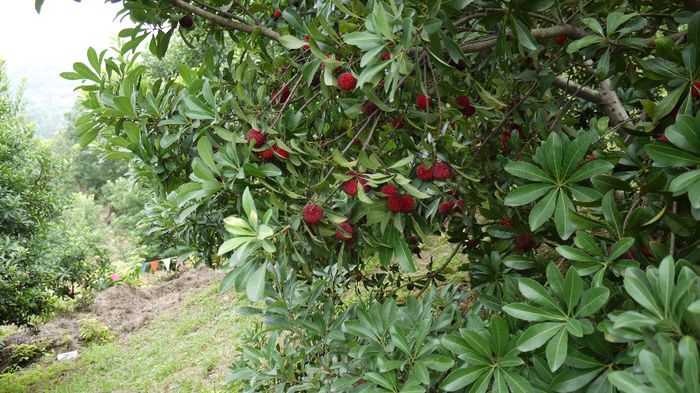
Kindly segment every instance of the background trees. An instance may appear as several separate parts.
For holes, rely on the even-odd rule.
[[[149,211],[157,232],[177,238],[202,252],[206,262],[231,268],[221,288],[235,288],[262,304],[244,312],[261,316],[266,328],[251,333],[230,379],[248,391],[614,391],[697,391],[698,286],[700,191],[697,170],[700,141],[695,125],[700,17],[693,2],[453,1],[322,1],[237,3],[123,0],[123,12],[138,25],[119,34],[127,40],[118,54],[88,50],[87,59],[63,77],[81,81],[86,111],[75,123],[83,145],[97,139],[109,158],[134,158],[135,170],[158,191]],[[196,48],[207,44],[198,65],[180,64],[177,74],[148,74],[132,53],[143,41],[154,55],[164,57],[174,33]],[[413,254],[434,235],[445,235],[454,246],[452,255],[438,263],[418,263]],[[468,270],[473,281],[470,291],[454,270]],[[457,267],[452,258],[463,252],[470,262]]]

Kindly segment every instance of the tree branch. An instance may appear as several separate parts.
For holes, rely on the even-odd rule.
[[[593,89],[583,86],[572,80],[563,76],[559,75],[554,78],[554,85],[560,89],[565,91],[570,94],[574,95],[585,100],[595,103],[601,103],[603,98],[601,93]]]
[[[173,5],[187,11],[213,22],[223,27],[248,33],[252,33],[259,29],[262,35],[274,40],[279,40],[280,34],[265,27],[236,22],[230,20],[193,5],[183,0],[170,0]]]

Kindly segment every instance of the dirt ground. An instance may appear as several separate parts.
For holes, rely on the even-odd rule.
[[[115,336],[120,339],[128,336],[144,327],[157,316],[166,313],[176,312],[183,298],[190,293],[202,290],[210,285],[213,280],[220,280],[224,273],[204,267],[175,275],[163,275],[155,278],[157,282],[152,285],[136,288],[126,285],[116,285],[96,294],[93,303],[85,310],[68,315],[58,315],[46,323],[38,325],[36,329],[20,328],[5,339],[5,347],[0,350],[0,370],[10,363],[8,347],[18,344],[27,344],[42,343],[58,353],[80,349],[79,330],[81,321],[87,319],[96,319],[108,327]]]

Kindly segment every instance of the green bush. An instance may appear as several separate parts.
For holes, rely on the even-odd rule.
[[[213,2],[126,0],[122,10],[139,26],[122,32],[125,41],[117,53],[88,50],[88,60],[62,76],[82,83],[84,113],[76,122],[83,144],[96,141],[109,157],[130,159],[136,174],[153,188],[155,199],[146,205],[150,231],[178,240],[199,251],[206,263],[229,268],[220,288],[245,293],[256,306],[241,309],[263,323],[243,344],[228,380],[245,392],[412,392],[441,391],[486,392],[700,391],[697,343],[700,336],[700,170],[700,13],[696,2],[550,1],[319,1],[286,3],[258,1],[246,8]],[[132,52],[147,38],[152,55],[164,57],[175,29],[196,49],[206,48],[197,65],[180,64],[177,75],[148,71]],[[453,243],[453,254],[440,262],[415,257],[422,244],[438,237]],[[472,286],[451,287],[450,281],[468,271]],[[468,262],[457,263],[453,256],[466,253]]]
[[[110,332],[109,328],[96,319],[85,319],[80,321],[79,338],[83,343],[88,344],[96,343],[97,344],[109,342],[114,339],[114,335]]]
[[[18,344],[9,346],[11,361],[14,366],[20,367],[30,363],[44,355],[47,351],[47,344],[42,342],[31,344]]]

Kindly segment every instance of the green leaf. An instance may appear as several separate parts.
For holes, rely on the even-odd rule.
[[[384,70],[388,65],[392,63],[391,59],[374,65],[371,67],[364,68],[362,72],[358,77],[357,82],[357,86],[360,88],[368,81],[372,79],[376,75],[380,72]]]
[[[561,314],[559,314],[524,303],[512,303],[502,307],[503,311],[516,318],[532,322],[559,320],[562,321],[566,318]]]
[[[513,25],[514,29],[519,42],[522,46],[529,50],[537,50],[537,43],[532,35],[531,31],[520,19],[516,17],[511,18]]]
[[[546,347],[546,357],[551,371],[554,372],[559,369],[566,359],[568,348],[568,333],[563,326],[560,331],[550,340]]]
[[[555,208],[557,195],[559,191],[554,189],[534,206],[529,215],[529,222],[530,230],[534,231],[540,227],[553,215]]]
[[[612,36],[617,30],[621,25],[633,18],[639,15],[636,13],[625,14],[618,12],[611,12],[606,16],[607,32],[608,36]]]
[[[518,287],[523,296],[529,300],[543,306],[548,306],[556,310],[561,311],[558,303],[547,291],[541,284],[534,280],[526,277],[522,277],[518,279]]]
[[[596,44],[602,42],[602,38],[597,36],[587,35],[578,40],[574,41],[567,46],[566,52],[571,54],[591,45]]]
[[[564,282],[562,297],[567,306],[569,313],[571,313],[580,300],[583,290],[583,282],[578,273],[574,267],[570,267],[565,277]]]
[[[397,236],[393,244],[395,253],[400,267],[404,270],[410,272],[415,272],[415,266],[413,262],[413,254],[411,250],[406,242],[403,237]]]
[[[582,18],[581,21],[583,23],[600,36],[605,36],[605,34],[602,27],[598,21],[596,19],[592,18]]]
[[[382,38],[375,34],[367,31],[362,31],[360,32],[353,32],[345,35],[343,39],[347,43],[358,47],[364,51],[368,51],[380,46],[384,45]]]
[[[675,264],[672,256],[670,255],[664,258],[661,262],[658,269],[658,297],[661,302],[661,306],[664,311],[664,316],[669,317],[671,310],[671,301],[673,293],[673,289],[675,280]]]
[[[278,40],[282,46],[288,49],[293,49],[291,50],[298,49],[304,47],[307,43],[300,39],[291,35],[281,35]]]
[[[628,268],[625,272],[624,283],[624,287],[628,294],[638,303],[648,310],[656,314],[658,317],[663,318],[663,315],[655,298],[652,293],[651,286],[643,272],[637,268]]]
[[[674,147],[667,143],[657,142],[645,145],[644,149],[654,162],[654,166],[663,167],[683,167],[692,166],[700,164],[700,156],[697,156]]]
[[[450,369],[454,364],[454,360],[448,356],[437,354],[433,354],[428,356],[421,359],[421,360],[426,367],[439,372],[444,372]]]
[[[676,119],[675,123],[665,129],[665,134],[670,142],[677,147],[693,153],[700,154],[700,130],[697,129],[698,126],[695,118],[687,115],[679,115]]]
[[[596,368],[592,370],[583,370],[571,368],[569,369],[557,374],[552,383],[552,388],[557,392],[567,393],[576,391],[584,387],[589,386],[587,392],[592,393],[600,392],[599,391],[591,388],[595,387],[590,384],[592,380],[602,372],[605,368]]]
[[[541,169],[529,163],[521,161],[511,161],[504,167],[505,171],[514,176],[528,180],[539,182],[552,183],[553,185],[554,181],[549,177],[549,175]]]
[[[612,190],[605,194],[603,198],[601,207],[605,218],[611,226],[615,231],[618,237],[622,237],[622,226],[623,224],[622,217],[617,208],[616,202],[614,197],[614,193]]]
[[[646,387],[641,381],[638,376],[625,371],[614,371],[609,374],[608,378],[611,383],[618,389],[623,392],[628,393],[638,393],[647,391]]]
[[[537,199],[541,196],[545,194],[553,188],[552,184],[536,183],[534,184],[530,184],[518,187],[509,194],[508,194],[504,200],[504,204],[507,206],[519,206],[527,204]]]
[[[609,259],[614,260],[618,258],[624,254],[634,243],[635,239],[630,237],[626,237],[621,239],[612,246],[609,253]]]
[[[526,352],[534,350],[542,346],[553,336],[562,329],[564,325],[560,322],[543,322],[529,327],[524,332],[520,334],[515,345],[519,351]]]
[[[252,301],[257,301],[262,299],[264,295],[265,285],[265,275],[267,268],[267,262],[265,262],[249,277],[247,283],[246,287],[246,291],[248,298]]]
[[[198,154],[207,167],[217,174],[219,173],[219,169],[215,163],[213,157],[213,151],[212,146],[208,138],[204,135],[200,137],[197,145]]]
[[[530,383],[524,378],[515,372],[505,370],[503,371],[506,381],[511,393],[532,393],[533,389]]]
[[[557,200],[554,215],[555,226],[561,239],[566,240],[573,234],[576,229],[576,227],[570,217],[569,212],[574,210],[572,201],[564,191],[560,191]]]
[[[243,208],[246,214],[251,225],[255,228],[257,227],[258,219],[257,211],[252,196],[250,192],[249,187],[246,187],[243,194],[242,201]]]
[[[579,304],[578,309],[575,315],[579,318],[591,316],[601,308],[608,300],[610,293],[609,289],[605,287],[594,287],[584,291]]]
[[[565,180],[566,184],[576,183],[585,180],[589,179],[595,176],[604,174],[610,172],[614,166],[613,164],[607,161],[601,160],[595,160],[586,163],[577,170],[570,176]]]
[[[652,118],[654,122],[658,122],[662,118],[669,114],[673,109],[676,105],[679,100],[683,95],[687,89],[686,85],[681,85],[672,91],[663,98],[656,106],[652,114]]]
[[[462,368],[455,370],[445,377],[445,378],[440,385],[440,389],[451,392],[459,390],[471,384],[487,372],[490,368],[490,366],[471,366],[473,367]]]

